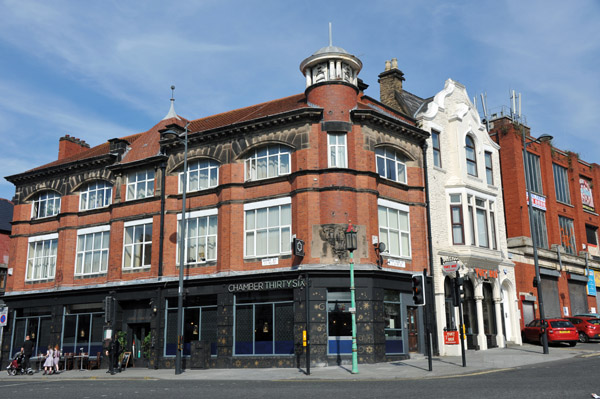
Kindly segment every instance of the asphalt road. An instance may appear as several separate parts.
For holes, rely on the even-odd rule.
[[[112,380],[31,380],[19,379],[0,381],[1,398],[64,398],[75,399],[118,398],[137,399],[232,398],[291,399],[322,398],[326,399],[341,398],[345,399],[356,398],[484,398],[488,399],[545,398],[590,398],[590,392],[600,393],[600,356],[577,358],[511,369],[452,377],[402,380],[354,381],[221,381],[130,380],[123,378]]]

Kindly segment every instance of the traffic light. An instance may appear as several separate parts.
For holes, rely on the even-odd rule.
[[[114,305],[115,298],[114,298],[110,296],[106,296],[104,300],[105,322],[106,323],[110,323],[114,321],[115,306]]]
[[[425,292],[424,275],[412,275],[412,284],[413,300],[415,305],[425,305]]]
[[[454,282],[453,305],[456,307],[460,306],[464,298],[464,282],[463,277],[458,277],[453,280]]]

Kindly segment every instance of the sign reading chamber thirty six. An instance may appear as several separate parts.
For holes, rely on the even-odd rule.
[[[233,293],[234,292],[263,291],[279,289],[284,289],[299,288],[306,287],[306,281],[303,279],[290,279],[288,280],[282,280],[266,281],[246,283],[230,284],[228,286],[228,291]]]

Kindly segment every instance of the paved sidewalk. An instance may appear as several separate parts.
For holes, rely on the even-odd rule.
[[[105,369],[86,371],[72,370],[49,376],[37,372],[32,376],[9,376],[4,369],[0,374],[0,380],[61,380],[84,379],[106,380],[115,379],[224,380],[380,380],[436,378],[446,378],[454,376],[485,373],[527,365],[577,357],[600,356],[600,345],[592,344],[579,345],[574,348],[566,347],[550,347],[549,354],[544,355],[540,346],[524,344],[523,346],[512,346],[501,349],[497,348],[484,351],[467,351],[466,358],[467,367],[462,367],[462,357],[434,357],[432,363],[432,372],[428,371],[428,359],[420,354],[408,360],[373,364],[358,364],[359,374],[351,374],[351,365],[320,367],[311,367],[311,375],[306,375],[304,370],[294,368],[187,370],[176,376],[173,369],[154,370],[141,368],[129,368],[124,372],[113,375],[107,374]]]

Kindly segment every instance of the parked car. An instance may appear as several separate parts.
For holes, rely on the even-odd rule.
[[[535,319],[525,326],[522,332],[523,341],[537,342],[541,342],[542,328],[546,329],[548,339],[548,343],[552,343],[567,342],[571,347],[575,346],[579,338],[578,331],[570,321],[562,318],[557,318],[553,319],[546,319],[543,324],[539,319]]]
[[[579,341],[583,343],[587,342],[591,339],[600,338],[600,320],[599,318],[580,316],[576,316],[572,317],[565,317],[577,328],[579,336]]]
[[[580,314],[576,314],[572,317],[585,317],[600,318],[600,314],[598,313],[582,313]]]

